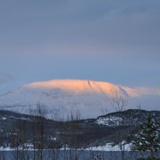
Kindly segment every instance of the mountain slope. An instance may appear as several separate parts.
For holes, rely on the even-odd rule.
[[[147,105],[153,101],[159,103],[160,90],[156,89],[142,88],[132,88],[116,85],[106,82],[100,82],[84,80],[53,80],[51,81],[41,82],[37,82],[29,84],[26,84],[16,89],[1,95],[0,96],[0,109],[10,110],[22,113],[30,113],[30,110],[35,110],[38,103],[42,104],[46,106],[47,116],[61,119],[65,119],[72,114],[80,116],[82,118],[89,118],[98,116],[102,114],[102,110],[106,107],[108,112],[114,111],[115,107],[113,103],[113,98],[121,97],[127,99],[128,103],[127,108],[134,108],[140,102],[145,102]],[[158,107],[153,104],[155,108],[151,109],[157,109]],[[154,97],[151,100],[150,97]],[[144,109],[149,109],[148,107]]]

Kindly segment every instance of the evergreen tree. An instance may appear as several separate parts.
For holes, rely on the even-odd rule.
[[[141,126],[141,128],[140,133],[135,136],[135,141],[133,141],[133,148],[134,150],[143,151],[149,151],[151,152],[151,156],[149,156],[153,159],[155,155],[153,154],[156,152],[160,150],[160,130],[159,125],[156,124],[152,116],[149,114],[146,119],[144,123]]]

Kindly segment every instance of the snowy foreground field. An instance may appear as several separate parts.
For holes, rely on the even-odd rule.
[[[113,145],[112,143],[107,143],[106,145],[102,146],[93,147],[82,149],[84,148],[80,149],[76,149],[78,150],[93,151],[118,151],[116,152],[125,151],[131,151],[132,144],[131,143],[129,144],[125,144],[125,142],[123,142],[117,145]],[[11,148],[7,147],[6,148],[0,147],[0,152],[6,151],[5,152],[15,151],[16,149]],[[58,149],[62,151],[66,150],[70,151],[68,150],[72,150],[72,149],[65,147],[67,148],[64,148]],[[27,148],[29,149],[24,149],[27,150],[32,151],[33,149],[31,148]],[[23,148],[19,148],[19,150],[23,150]]]

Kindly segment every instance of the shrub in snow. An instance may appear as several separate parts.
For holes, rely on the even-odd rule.
[[[98,154],[99,155],[94,155],[93,159],[94,157],[94,160],[103,160],[103,157]]]

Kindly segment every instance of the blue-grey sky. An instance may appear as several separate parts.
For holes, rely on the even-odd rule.
[[[21,0],[1,0],[0,3],[0,87],[3,89],[19,85],[36,81],[41,81],[53,79],[88,79],[101,81],[105,81],[128,86],[143,86],[160,87],[160,0],[72,0],[29,0],[25,1]]]

